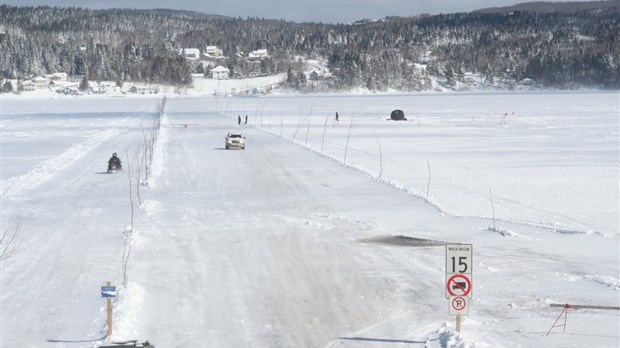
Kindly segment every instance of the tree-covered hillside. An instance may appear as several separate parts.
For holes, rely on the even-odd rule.
[[[500,79],[508,84],[528,78],[543,87],[572,88],[579,87],[620,88],[620,16],[612,1],[602,1],[599,8],[567,13],[511,12],[481,12],[387,18],[383,20],[343,24],[296,23],[277,20],[212,16],[183,11],[159,10],[92,10],[77,8],[0,6],[0,78],[22,79],[57,72],[65,72],[76,78],[83,76],[90,80],[137,81],[190,85],[192,72],[203,72],[218,64],[229,68],[233,78],[256,76],[288,72],[290,85],[308,89],[300,57],[326,60],[331,74],[317,82],[329,90],[365,87],[374,90],[396,89],[406,91],[428,90],[432,77],[439,78],[449,87],[464,81],[466,73],[478,74],[480,84],[491,84]],[[221,56],[204,60],[188,60],[180,53],[182,48],[198,48],[203,51],[208,46],[216,46],[223,51]],[[266,48],[270,55],[259,60],[247,58],[247,53]]]

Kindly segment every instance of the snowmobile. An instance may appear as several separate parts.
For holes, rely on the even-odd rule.
[[[121,163],[111,163],[108,167],[107,173],[115,173],[122,169],[122,167]]]
[[[119,157],[117,157],[117,152],[113,153],[111,158],[108,161],[108,168],[107,173],[116,173],[117,171],[122,169],[121,161]]]

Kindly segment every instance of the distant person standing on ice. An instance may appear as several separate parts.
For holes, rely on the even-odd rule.
[[[238,116],[238,125],[242,124],[241,123],[241,118],[239,114]]]
[[[248,120],[248,116],[246,113],[245,118],[245,123],[243,124],[247,124]]]
[[[338,112],[336,112],[335,117],[336,122],[340,121],[339,120],[339,116]]]

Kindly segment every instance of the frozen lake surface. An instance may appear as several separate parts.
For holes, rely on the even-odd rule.
[[[619,145],[620,97],[614,92],[427,94],[407,95],[280,95],[264,97],[168,97],[148,177],[144,173],[144,155],[162,97],[49,99],[6,98],[1,102],[2,234],[15,237],[13,253],[1,263],[1,347],[94,347],[113,340],[147,339],[158,347],[513,347],[517,346],[614,347],[620,346],[620,318],[618,311],[570,310],[566,328],[551,328],[563,309],[549,306],[558,303],[620,307]],[[460,334],[456,333],[445,292],[445,242],[473,244],[472,300]],[[113,336],[106,337],[106,306],[99,290],[108,280],[119,287],[114,301]],[[224,150],[224,136],[235,129],[247,137],[247,150]],[[114,175],[103,174],[112,151],[123,159],[124,170]],[[402,109],[408,121],[387,121],[393,109]]]

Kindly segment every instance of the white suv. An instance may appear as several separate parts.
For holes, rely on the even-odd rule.
[[[225,147],[226,149],[235,148],[245,149],[245,138],[241,133],[233,132],[229,132],[225,138]]]

